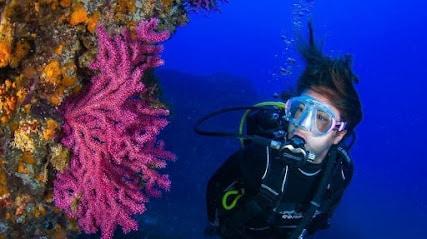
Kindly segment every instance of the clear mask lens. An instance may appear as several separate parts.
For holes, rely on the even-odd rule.
[[[286,105],[286,117],[288,121],[296,126],[312,132],[316,135],[322,135],[328,133],[335,125],[335,116],[328,106],[317,101],[316,101],[310,97],[304,95],[302,96],[289,99]]]

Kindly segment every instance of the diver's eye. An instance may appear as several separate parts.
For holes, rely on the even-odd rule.
[[[325,131],[329,128],[332,123],[332,121],[330,115],[325,112],[321,111],[318,111],[316,117],[316,121],[318,130],[321,131]]]
[[[324,122],[325,122],[329,121],[328,117],[319,113],[317,115],[317,120]]]
[[[301,115],[305,108],[305,105],[304,104],[299,102],[296,102],[291,105],[291,115],[294,119],[298,119]]]

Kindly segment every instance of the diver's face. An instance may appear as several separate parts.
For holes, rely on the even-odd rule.
[[[296,126],[290,123],[288,127],[288,138],[291,138],[295,135],[302,137],[306,142],[305,146],[307,151],[314,153],[316,156],[315,163],[321,163],[327,154],[330,148],[334,144],[338,144],[344,136],[346,132],[346,130],[339,132],[335,130],[332,130],[324,135],[318,136],[315,135],[311,132],[301,127]],[[312,90],[306,90],[303,94],[307,95],[320,102],[328,105],[335,115],[337,120],[341,119],[340,113],[327,98]]]

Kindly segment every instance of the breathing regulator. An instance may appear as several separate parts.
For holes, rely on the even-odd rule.
[[[226,137],[234,137],[239,139],[242,147],[247,145],[253,143],[268,147],[278,151],[281,159],[285,161],[290,165],[300,167],[306,163],[314,161],[315,155],[304,148],[305,143],[304,139],[298,136],[294,136],[288,140],[287,135],[287,130],[288,122],[285,116],[285,109],[286,105],[282,102],[269,101],[262,102],[251,107],[237,107],[225,108],[211,113],[199,119],[195,124],[194,131],[198,134],[207,136]],[[245,111],[242,116],[240,122],[238,132],[216,132],[203,130],[199,128],[204,122],[218,115],[232,111]]]

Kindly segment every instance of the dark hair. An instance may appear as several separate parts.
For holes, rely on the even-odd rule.
[[[323,55],[321,51],[315,45],[313,35],[312,23],[310,21],[308,24],[310,35],[309,44],[304,47],[300,47],[299,50],[303,57],[306,63],[306,66],[298,80],[296,88],[296,93],[299,95],[309,89],[315,91],[328,99],[340,112],[342,120],[347,122],[347,130],[350,132],[359,124],[362,119],[362,109],[359,96],[355,88],[354,83],[358,83],[359,81],[358,77],[351,70],[352,58],[350,55],[335,59]]]

